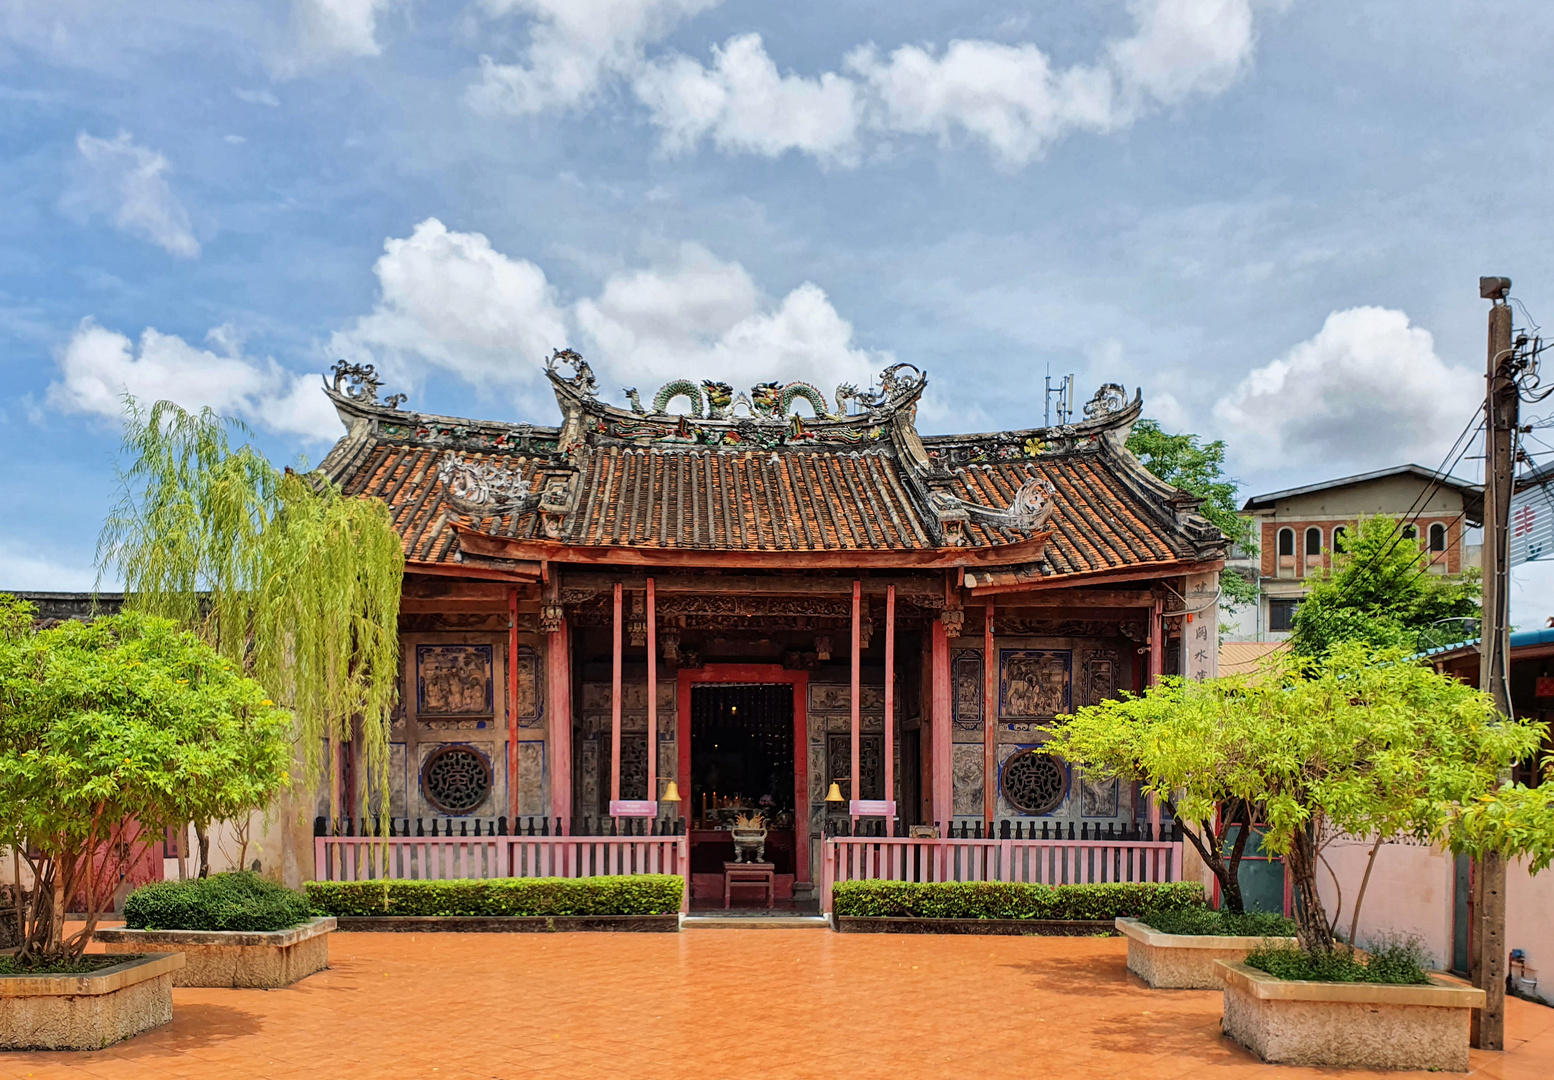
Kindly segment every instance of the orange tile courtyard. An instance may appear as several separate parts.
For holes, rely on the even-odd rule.
[[[1126,971],[1123,939],[841,935],[823,930],[716,929],[667,934],[334,934],[330,969],[279,991],[176,989],[173,1023],[101,1052],[0,1055],[0,1077],[10,1078],[204,1078],[489,1080],[532,1076],[552,1078],[907,1080],[911,1078],[1173,1077],[1349,1077],[1368,1073],[1265,1065],[1219,1034],[1219,993],[1150,990]],[[1554,1077],[1554,1008],[1508,1001],[1508,1052],[1472,1054],[1472,1076],[1509,1080]]]

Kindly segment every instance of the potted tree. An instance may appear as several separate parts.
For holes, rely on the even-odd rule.
[[[1316,887],[1320,837],[1335,831],[1353,836],[1406,835],[1434,843],[1448,839],[1455,807],[1475,805],[1495,791],[1501,771],[1539,746],[1547,727],[1539,722],[1498,717],[1490,697],[1411,659],[1400,650],[1378,652],[1363,643],[1336,644],[1322,660],[1302,660],[1282,679],[1244,688],[1235,701],[1234,720],[1246,751],[1239,795],[1262,805],[1268,826],[1264,847],[1283,855],[1296,895],[1297,947],[1255,949],[1243,962],[1216,961],[1225,989],[1224,1032],[1270,1061],[1316,1065],[1466,1070],[1471,1010],[1484,1004],[1483,991],[1442,981],[1426,970],[1426,957],[1406,943],[1383,942],[1366,957],[1338,938]]]
[[[15,852],[30,888],[14,892],[21,943],[10,956],[0,957],[0,1048],[90,1049],[107,1045],[170,1020],[172,976],[183,964],[182,954],[98,956],[85,954],[108,894],[101,881],[141,855],[201,791],[219,790],[229,806],[263,806],[288,779],[290,715],[267,699],[262,688],[200,639],[167,620],[131,613],[33,631],[30,610],[6,597],[0,603],[0,843]],[[67,933],[66,913],[74,906],[84,915],[79,928]]]
[[[1179,822],[1182,832],[1219,884],[1220,910],[1196,908],[1160,912],[1148,918],[1117,918],[1115,927],[1128,938],[1128,968],[1154,988],[1218,989],[1215,960],[1240,960],[1268,936],[1287,937],[1294,927],[1279,915],[1245,914],[1238,871],[1252,828],[1251,803],[1244,795],[1259,788],[1241,735],[1238,702],[1255,679],[1239,676],[1205,681],[1166,678],[1143,695],[1105,701],[1060,718],[1045,747],[1097,776],[1136,782]]]

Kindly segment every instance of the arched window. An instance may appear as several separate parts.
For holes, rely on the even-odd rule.
[[[1333,528],[1332,546],[1334,553],[1340,553],[1347,549],[1343,546],[1347,531],[1345,526],[1340,525]]]
[[[1306,530],[1305,537],[1305,553],[1308,558],[1320,557],[1322,549],[1322,532],[1320,528],[1311,527]]]
[[[1429,549],[1433,552],[1445,552],[1447,544],[1447,536],[1445,524],[1440,523],[1432,523],[1429,529]]]
[[[1280,530],[1278,534],[1278,554],[1282,557],[1292,557],[1295,553],[1295,535],[1292,529],[1285,528]]]
[[[1404,538],[1417,540],[1418,536],[1418,531],[1415,525],[1411,524],[1403,525],[1402,534]]]

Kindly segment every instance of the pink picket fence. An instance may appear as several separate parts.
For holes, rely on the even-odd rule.
[[[830,911],[833,886],[841,882],[865,880],[916,882],[969,881],[1056,884],[1119,882],[1168,882],[1180,880],[1183,843],[1167,841],[1043,840],[944,838],[925,839],[852,837],[828,839],[825,843],[821,893],[823,910]]]
[[[385,837],[315,836],[315,879],[323,881],[394,880],[470,880],[513,877],[554,877],[575,878],[645,874],[671,874],[687,878],[689,866],[688,837],[682,836],[547,837],[491,836]]]

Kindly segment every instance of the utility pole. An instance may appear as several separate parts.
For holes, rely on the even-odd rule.
[[[1483,567],[1483,598],[1480,650],[1480,687],[1492,697],[1498,714],[1509,717],[1508,672],[1509,517],[1514,475],[1513,436],[1519,420],[1519,394],[1516,357],[1512,342],[1512,315],[1507,300],[1511,282],[1509,278],[1480,278],[1481,297],[1493,302],[1488,321]],[[1506,873],[1504,857],[1491,851],[1480,858],[1474,885],[1476,945],[1472,970],[1474,984],[1486,992],[1486,1004],[1475,1018],[1472,1043],[1480,1049],[1503,1050],[1506,961],[1505,899]]]

